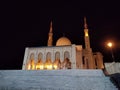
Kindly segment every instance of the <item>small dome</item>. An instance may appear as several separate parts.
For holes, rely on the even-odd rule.
[[[56,43],[56,46],[62,46],[67,45],[71,45],[71,41],[66,37],[62,37],[58,39]]]

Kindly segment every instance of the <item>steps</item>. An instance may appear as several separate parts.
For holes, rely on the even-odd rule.
[[[102,71],[100,70],[80,70],[72,69],[70,70],[53,70],[47,71],[49,70],[38,71],[34,70],[36,71],[29,70],[31,71],[21,70],[4,70],[0,71],[0,90],[119,90],[110,82],[109,77],[105,77]]]

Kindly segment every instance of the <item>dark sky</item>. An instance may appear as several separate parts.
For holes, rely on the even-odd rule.
[[[117,2],[104,2],[99,2],[96,0],[96,2],[92,2],[91,0],[88,2],[76,2],[71,1],[57,2],[59,1],[53,2],[55,3],[49,1],[49,2],[18,2],[14,5],[10,5],[8,1],[7,5],[9,6],[4,6],[3,9],[2,21],[2,26],[0,38],[1,44],[0,51],[0,69],[21,69],[23,61],[24,55],[25,47],[35,47],[46,46],[48,37],[49,27],[50,22],[52,19],[53,25],[53,35],[54,33],[53,40],[54,38],[53,42],[54,46],[57,40],[57,39],[64,35],[63,34],[64,32],[65,36],[69,38],[73,44],[79,44],[84,46],[84,40],[83,21],[83,17],[86,16],[88,25],[90,38],[91,46],[94,52],[99,51],[103,54],[104,58],[104,62],[112,61],[111,56],[110,49],[105,46],[107,41],[110,40],[114,42],[114,46],[113,50],[115,58],[116,61],[120,61],[120,31],[119,33],[120,27],[120,16],[119,3]]]

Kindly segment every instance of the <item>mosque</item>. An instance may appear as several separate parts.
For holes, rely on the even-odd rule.
[[[0,82],[0,90],[118,90],[119,86],[119,74],[114,74],[116,75],[111,77],[107,76],[106,78],[104,71],[103,73],[102,69],[104,70],[105,69],[103,63],[103,57],[101,53],[99,52],[93,52],[91,47],[90,46],[90,41],[87,24],[86,22],[86,18],[84,18],[84,32],[85,48],[81,45],[72,44],[70,40],[66,37],[65,36],[58,39],[56,43],[56,46],[53,46],[52,41],[53,43],[53,38],[52,21],[50,24],[50,30],[48,36],[48,46],[40,47],[28,47],[25,49],[25,53],[23,63],[22,70],[0,70]],[[118,68],[115,70],[119,70],[120,67],[116,67],[116,65],[113,61],[112,65],[110,64],[105,65],[106,69],[112,73],[115,73],[112,71],[115,71],[114,67]],[[120,64],[117,63],[117,66],[120,66]],[[109,80],[113,80],[112,82]]]
[[[43,47],[28,47],[25,49],[25,53],[23,63],[22,69],[25,70],[46,70],[69,69],[102,69],[104,68],[103,61],[103,57],[101,53],[99,52],[93,52],[91,47],[90,46],[90,40],[88,31],[89,31],[86,20],[86,17],[84,17],[84,36],[85,48],[81,45],[72,44],[72,43],[68,38],[64,36],[59,38],[56,43],[56,46],[53,46],[53,38],[52,21],[50,24],[50,30],[48,36],[48,45]]]

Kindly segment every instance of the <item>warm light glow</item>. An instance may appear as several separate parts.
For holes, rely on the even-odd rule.
[[[114,45],[110,42],[106,45],[108,45],[108,47],[112,47]]]
[[[35,68],[34,60],[31,60],[31,62],[29,62],[27,69],[30,70],[34,70]]]
[[[44,64],[44,69],[47,69],[47,63]]]
[[[35,68],[35,65],[32,65],[32,70],[36,69]]]
[[[36,69],[39,70],[43,70],[44,68],[44,64],[42,62],[38,61],[38,63],[36,65]]]
[[[28,64],[28,70],[30,70],[31,66],[32,65]]]
[[[44,65],[42,64],[38,64],[40,65],[36,65],[36,69],[39,70],[43,70],[44,69]]]
[[[36,65],[36,70],[39,70],[40,69],[40,65]]]
[[[32,60],[31,65],[31,69],[34,70],[35,68],[34,60]]]
[[[85,32],[85,36],[88,37],[88,32]]]
[[[57,65],[54,65],[54,69],[57,69]]]
[[[52,70],[52,65],[50,64],[48,64],[47,67],[48,70]]]
[[[44,65],[40,65],[40,69],[43,70],[44,69]]]

